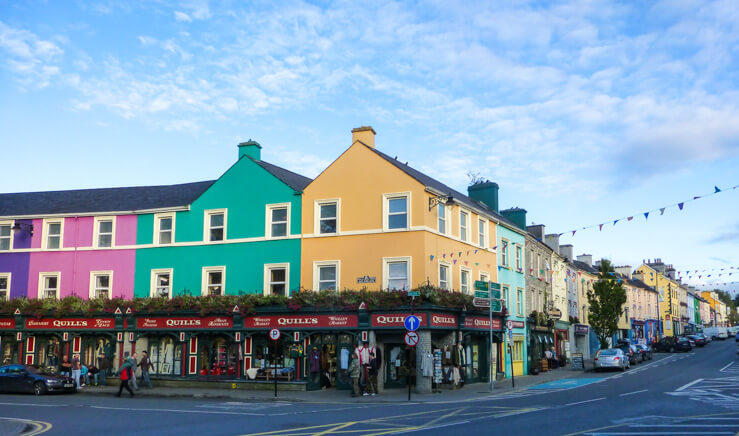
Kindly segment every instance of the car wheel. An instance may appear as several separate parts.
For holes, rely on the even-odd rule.
[[[34,395],[41,395],[46,393],[46,389],[45,385],[41,382],[35,382],[33,386],[33,391]]]

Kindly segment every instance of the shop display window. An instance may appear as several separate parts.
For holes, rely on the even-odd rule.
[[[58,372],[61,361],[61,357],[62,349],[60,340],[56,337],[37,337],[37,356],[36,363],[41,366],[52,372]]]
[[[2,365],[14,363],[19,363],[18,352],[18,344],[9,336],[7,337],[2,337]]]
[[[181,375],[182,365],[182,358],[183,344],[176,342],[174,338],[170,336],[161,336],[159,337],[149,337],[149,355],[152,365],[150,373],[158,375],[173,375],[177,376]]]
[[[200,342],[199,349],[199,375],[216,376],[236,376],[237,356],[237,345],[230,339],[218,336],[213,338],[203,337],[198,338]]]

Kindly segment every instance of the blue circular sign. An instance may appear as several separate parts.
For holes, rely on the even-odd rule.
[[[413,331],[417,330],[420,326],[420,319],[416,316],[412,315],[408,315],[410,316],[405,317],[404,322],[405,328],[409,331]]]

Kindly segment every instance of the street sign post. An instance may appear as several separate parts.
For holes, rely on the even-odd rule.
[[[273,361],[274,363],[272,375],[274,380],[274,393],[275,399],[277,396],[277,354],[277,346],[275,346],[273,350]],[[281,337],[281,333],[279,329],[274,328],[269,331],[269,336],[271,340],[276,341]]]
[[[420,297],[420,291],[408,291],[407,294],[408,296],[413,297]]]
[[[474,288],[475,290],[484,291],[488,291],[489,289],[489,283],[490,282],[478,280],[474,282]]]
[[[491,312],[495,312],[497,313],[502,311],[502,305],[501,300],[492,299],[490,304]]]
[[[279,329],[271,329],[269,332],[269,338],[275,341],[279,339],[281,335],[281,333]]]
[[[407,331],[404,337],[404,341],[407,346],[414,347],[418,344],[419,340],[419,336],[417,332],[413,331]]]
[[[474,293],[474,297],[479,298],[490,298],[490,293],[486,291],[477,291],[477,289]]]
[[[506,326],[508,330],[512,330],[513,328],[513,322],[512,320],[508,320],[506,324]]]
[[[409,331],[413,331],[417,330],[420,326],[420,320],[417,316],[413,315],[410,315],[405,317],[404,322],[405,328]]]
[[[491,300],[487,298],[473,298],[473,305],[476,307],[490,307]]]

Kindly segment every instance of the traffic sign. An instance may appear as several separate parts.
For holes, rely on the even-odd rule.
[[[486,291],[477,291],[477,289],[474,293],[474,297],[479,298],[490,298],[490,293]]]
[[[420,297],[420,291],[408,291],[407,294],[410,297]]]
[[[508,330],[508,335],[509,343],[512,342],[513,334],[512,330]]]
[[[405,328],[410,331],[414,331],[418,329],[420,325],[420,320],[417,316],[413,315],[410,315],[405,317],[404,322]]]
[[[491,301],[490,299],[484,298],[474,298],[473,301],[473,305],[476,307],[490,307]]]
[[[406,344],[407,345],[413,347],[417,345],[419,341],[419,336],[417,332],[413,331],[407,331],[405,335],[404,340]]]
[[[501,290],[491,289],[490,294],[491,297],[495,299],[501,299]]]
[[[502,311],[502,307],[501,300],[498,300],[494,299],[492,300],[491,301],[491,310],[494,312],[500,312]]]
[[[281,333],[279,329],[272,329],[269,331],[269,335],[270,339],[275,340],[275,341],[279,339],[281,334]]]
[[[494,282],[490,282],[490,288],[491,290],[495,290],[499,291],[501,290],[501,286],[500,283]]]
[[[475,290],[483,291],[487,291],[489,289],[488,282],[486,281],[482,281],[478,280],[474,282],[474,286]]]
[[[513,328],[513,322],[514,321],[508,320],[506,324],[506,326],[508,330],[512,330]]]

